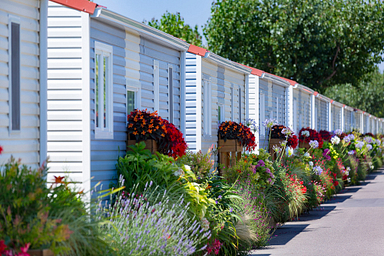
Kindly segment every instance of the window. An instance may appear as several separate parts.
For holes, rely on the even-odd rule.
[[[212,126],[211,111],[211,103],[212,99],[211,94],[211,85],[210,81],[204,80],[203,83],[204,89],[203,87],[204,93],[204,131],[205,135],[211,135]]]
[[[141,95],[140,86],[132,86],[126,85],[127,94],[126,95],[126,115],[128,116],[133,110],[142,108],[141,107]]]
[[[172,124],[174,121],[174,100],[173,83],[173,68],[170,66],[168,69],[168,85],[169,93],[168,97],[169,97],[169,120]]]
[[[232,87],[230,88],[231,100],[231,120],[234,121],[235,121],[235,114],[234,99],[234,88]]]
[[[218,104],[218,121],[219,125],[223,122],[225,121],[225,115],[224,108],[224,104]]]
[[[241,87],[239,87],[239,123],[241,123],[242,117],[242,94]]]
[[[11,16],[9,18],[9,79],[10,83],[9,92],[9,103],[10,109],[9,113],[10,121],[9,128],[10,126],[10,132],[20,131],[21,127],[21,101],[20,96],[21,92],[20,81],[20,72],[21,68],[20,53],[20,22],[18,18]]]
[[[95,112],[95,139],[113,139],[113,76],[113,50],[112,46],[98,42],[95,42]]]

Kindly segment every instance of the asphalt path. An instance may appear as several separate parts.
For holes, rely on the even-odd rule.
[[[316,255],[326,256],[337,255],[365,256],[370,255],[384,256],[384,167],[376,172],[368,175],[366,181],[362,182],[361,185],[348,187],[332,198],[332,199],[313,210],[300,216],[298,220],[292,221],[285,224],[276,230],[271,239],[268,246],[263,249],[253,250],[250,255],[268,256],[291,255],[299,256]]]

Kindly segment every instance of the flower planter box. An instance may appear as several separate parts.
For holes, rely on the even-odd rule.
[[[302,148],[309,149],[310,147],[309,142],[299,142],[299,147]]]
[[[47,249],[42,249],[44,250],[28,250],[27,253],[31,256],[54,256],[54,254],[51,250]]]
[[[271,156],[272,160],[276,160],[278,154],[273,149],[274,146],[281,147],[281,144],[279,143],[286,141],[282,139],[271,139],[269,145],[269,152]]]
[[[149,140],[143,141],[146,145],[145,149],[148,149],[153,155],[156,152],[158,152],[158,146],[156,141],[151,139],[147,139]],[[139,143],[141,142],[137,142],[133,135],[131,134],[130,133],[127,142],[127,151],[130,150],[129,146],[134,145],[137,143]]]
[[[227,168],[231,165],[234,165],[241,157],[241,153],[243,148],[241,145],[240,141],[232,139],[229,139],[225,141],[222,139],[218,139],[218,143],[219,163],[223,165]]]

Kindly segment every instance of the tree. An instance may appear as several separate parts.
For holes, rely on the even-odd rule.
[[[154,18],[146,24],[167,33],[184,40],[189,43],[198,46],[202,46],[202,37],[199,32],[197,24],[193,29],[190,25],[186,24],[185,23],[184,19],[181,17],[179,11],[175,14],[167,12],[163,14],[160,20]]]
[[[337,85],[329,88],[325,91],[325,95],[330,98],[352,107],[360,109],[378,117],[384,117],[384,111],[383,107],[384,101],[384,74],[381,74],[377,68],[374,72],[366,75],[357,86],[352,86],[351,84]]]
[[[384,45],[384,35],[383,24],[384,18],[383,3],[379,0],[310,0],[217,0],[211,7],[212,15],[204,29],[204,34],[207,39],[209,49],[218,54],[231,60],[255,67],[271,73],[292,79],[302,84],[322,92],[329,86],[346,83],[357,84],[363,75],[373,71],[376,64],[381,62]]]

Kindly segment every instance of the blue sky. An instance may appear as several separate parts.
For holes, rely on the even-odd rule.
[[[210,0],[93,0],[98,4],[105,6],[112,11],[116,12],[130,18],[141,22],[144,20],[150,20],[154,17],[158,19],[168,10],[170,13],[180,12],[186,23],[192,26],[197,24],[201,33],[202,33],[201,27],[205,24],[210,16],[211,5],[212,1]],[[382,73],[384,69],[384,63],[380,63],[379,68]],[[204,38],[202,43],[206,43]]]

